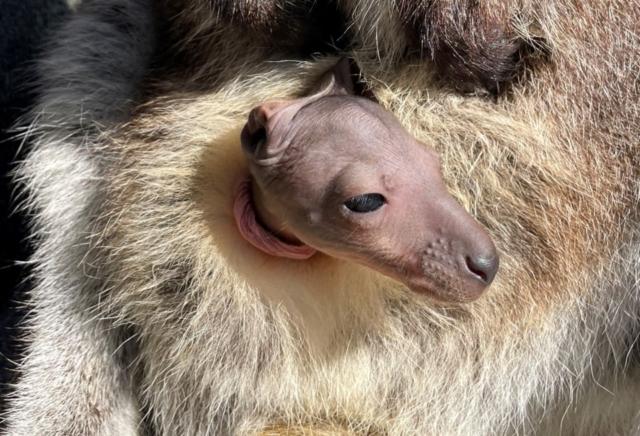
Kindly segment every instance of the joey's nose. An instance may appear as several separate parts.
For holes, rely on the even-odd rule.
[[[487,287],[493,280],[499,268],[499,256],[496,252],[490,254],[466,256],[465,263],[468,274],[480,281]]]

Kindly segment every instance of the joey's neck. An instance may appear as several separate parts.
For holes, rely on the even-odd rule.
[[[257,220],[265,228],[282,240],[292,244],[300,243],[299,239],[295,236],[287,222],[287,220],[277,214],[273,209],[268,207],[268,202],[264,194],[253,177],[252,176],[251,181],[252,204],[255,210]]]

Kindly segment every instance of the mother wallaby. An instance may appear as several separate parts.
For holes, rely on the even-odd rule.
[[[470,1],[368,0],[266,2],[108,0],[84,3],[60,32],[41,66],[41,96],[32,121],[32,150],[20,172],[34,216],[35,278],[27,354],[7,419],[8,435],[303,435],[371,435],[632,434],[640,404],[636,343],[639,327],[637,216],[639,103],[640,7],[637,0]],[[338,63],[339,54],[302,61],[312,42],[334,42],[357,61],[364,85],[356,94],[298,104],[317,93],[324,74]],[[241,228],[247,209],[237,208],[242,178],[250,177],[255,229],[291,248],[319,250],[305,259],[277,256],[257,246]],[[268,164],[288,138],[304,148],[291,167]],[[329,37],[316,25],[334,14],[345,22]],[[360,133],[341,146],[345,126],[355,122]],[[301,178],[296,184],[283,184],[269,171]],[[452,264],[450,277],[431,271],[430,267]],[[396,180],[404,202],[391,204]],[[500,271],[485,291],[498,263],[490,240],[500,255]],[[350,147],[358,137],[373,151]],[[381,212],[393,218],[379,224],[372,215]],[[455,218],[440,227],[443,210]],[[286,126],[308,126],[297,136]],[[405,138],[398,147],[382,138]],[[419,275],[427,280],[422,287],[411,278]],[[408,209],[394,216],[396,204]],[[280,43],[290,31],[290,44]],[[450,243],[461,234],[465,242]]]

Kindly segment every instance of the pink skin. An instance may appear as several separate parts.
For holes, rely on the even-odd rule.
[[[451,196],[444,185],[437,155],[432,148],[415,140],[391,113],[383,109],[367,91],[359,90],[348,59],[344,57],[334,68],[326,73],[311,96],[291,102],[267,102],[253,109],[241,137],[243,150],[248,160],[251,177],[239,184],[236,194],[235,215],[240,231],[249,242],[271,255],[302,259],[312,256],[317,250],[332,256],[357,262],[404,283],[412,291],[427,294],[439,300],[453,302],[467,302],[477,299],[495,277],[499,262],[495,246],[484,230]]]

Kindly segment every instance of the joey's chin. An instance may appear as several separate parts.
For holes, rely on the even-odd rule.
[[[471,282],[459,283],[446,283],[432,278],[426,277],[424,278],[419,278],[405,282],[410,291],[420,294],[444,303],[469,303],[479,299],[487,287],[478,281],[478,283]]]

